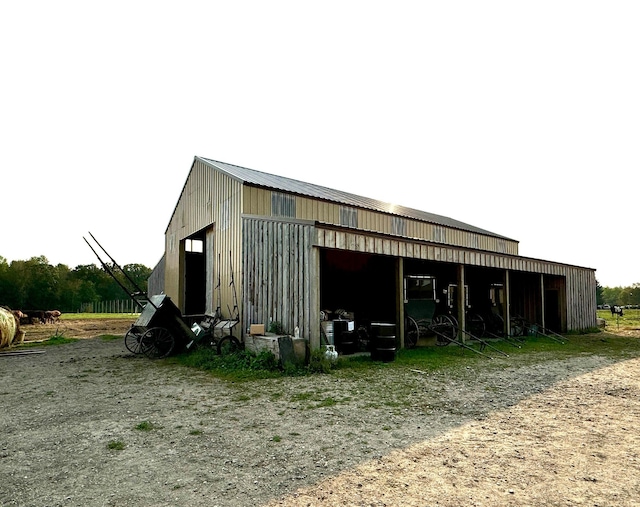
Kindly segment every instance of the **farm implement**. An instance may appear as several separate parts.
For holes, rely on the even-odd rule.
[[[91,233],[89,233],[94,243],[110,260],[110,264],[104,261],[101,256],[87,239],[82,237],[98,259],[103,268],[135,303],[140,309],[140,314],[125,335],[124,340],[126,348],[134,354],[141,354],[153,359],[157,359],[198,346],[211,347],[221,354],[241,349],[240,341],[230,333],[233,327],[230,322],[221,318],[219,309],[212,315],[204,315],[201,320],[190,325],[170,297],[164,294],[148,296],[113,258],[107,252]],[[228,334],[224,334],[225,329]]]

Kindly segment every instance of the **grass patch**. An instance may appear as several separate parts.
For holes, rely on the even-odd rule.
[[[491,362],[489,358],[452,344],[444,347],[435,346],[419,347],[410,350],[404,349],[398,350],[394,361],[386,363],[372,361],[368,355],[341,356],[336,363],[325,362],[320,351],[312,352],[310,365],[296,368],[296,375],[328,374],[348,378],[374,374],[378,371],[415,369],[425,373],[480,366],[490,368]],[[498,351],[486,348],[481,352],[495,358],[505,358],[498,350],[518,360],[518,364],[535,363],[552,359],[560,359],[587,354],[593,354],[622,359],[640,356],[640,339],[617,335],[605,332],[565,336],[565,342],[561,343],[545,336],[527,336],[518,348],[506,341],[489,342]],[[217,378],[233,381],[255,380],[290,376],[291,372],[281,366],[270,352],[257,355],[244,351],[227,356],[219,356],[212,350],[201,349],[179,355],[164,361],[208,371]],[[307,402],[312,406],[327,406],[342,401],[320,397],[318,393],[301,392],[289,401]],[[280,399],[282,395],[278,393],[271,396],[274,401]],[[470,343],[478,351],[479,343]],[[377,400],[382,405],[384,400]]]
[[[157,427],[157,426],[152,423],[148,421],[142,421],[133,428],[140,431],[151,431],[158,428]]]
[[[108,449],[113,450],[122,450],[126,447],[125,443],[119,440],[113,440],[109,442],[108,441],[107,447]]]
[[[210,372],[219,378],[233,381],[252,380],[282,377],[282,371],[278,362],[272,353],[266,351],[256,354],[243,350],[232,354],[218,355],[216,351],[209,348],[200,348],[190,352],[182,353],[165,361]]]
[[[45,346],[53,346],[62,345],[78,341],[78,338],[67,338],[61,335],[55,335],[44,341],[32,342],[26,342],[20,345],[19,348],[29,348]]]

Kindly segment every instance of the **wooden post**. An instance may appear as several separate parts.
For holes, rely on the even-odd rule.
[[[510,298],[511,300],[510,293],[510,271],[505,269],[505,321],[507,337],[511,335],[510,318]]]
[[[545,293],[544,274],[541,273],[540,275],[541,305],[541,320],[540,324],[541,324],[543,328],[546,328],[545,307]]]
[[[459,264],[457,271],[457,285],[458,283],[457,298],[458,313],[457,317],[459,324],[458,339],[464,343],[466,340],[466,335],[462,330],[466,329],[466,315],[465,272],[463,264]]]
[[[399,330],[400,340],[400,348],[405,348],[405,333],[404,324],[405,320],[404,309],[404,292],[403,288],[404,276],[404,259],[401,257],[396,257],[396,307],[397,309],[396,314],[398,317],[398,322],[397,329]]]

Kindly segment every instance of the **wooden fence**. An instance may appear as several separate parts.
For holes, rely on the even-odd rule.
[[[80,309],[80,313],[140,313],[140,307],[131,299],[127,299],[125,300],[117,300],[82,303]]]

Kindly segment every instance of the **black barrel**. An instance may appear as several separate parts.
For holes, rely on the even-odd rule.
[[[354,332],[349,330],[349,321],[345,320],[334,320],[333,323],[334,338],[337,351],[342,354],[351,354],[355,352],[356,341]]]
[[[375,322],[370,325],[372,345],[371,343],[371,355],[372,360],[377,361],[390,362],[394,360],[396,352],[396,325],[393,323]]]

